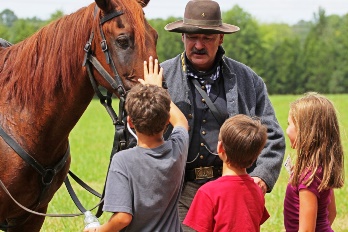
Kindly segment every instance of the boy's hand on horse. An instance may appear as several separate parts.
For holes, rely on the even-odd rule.
[[[162,87],[163,73],[163,68],[159,68],[158,60],[156,58],[154,62],[152,56],[149,57],[149,61],[147,64],[147,61],[144,61],[144,80],[142,79],[138,79],[139,82],[144,85],[149,84],[156,85],[160,87]]]

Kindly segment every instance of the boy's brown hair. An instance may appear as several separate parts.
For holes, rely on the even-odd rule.
[[[264,147],[267,140],[267,128],[263,125],[261,123],[259,119],[251,118],[245,115],[240,114],[230,118],[225,121],[220,130],[219,139],[221,141],[227,157],[227,163],[242,168],[246,168],[250,167],[257,158],[260,153]]]
[[[160,87],[153,85],[146,85],[138,84],[132,88],[128,94],[126,99],[125,108],[134,126],[136,131],[148,135],[154,135],[159,133],[164,130],[169,119],[170,113],[169,115],[171,101],[169,93],[164,89]]]

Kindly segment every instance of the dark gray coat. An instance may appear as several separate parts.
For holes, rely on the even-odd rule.
[[[260,178],[265,181],[270,190],[272,190],[279,176],[284,156],[285,148],[285,142],[283,132],[276,118],[273,107],[269,99],[265,83],[251,68],[241,63],[224,56],[222,63],[222,70],[224,81],[227,105],[227,112],[230,117],[239,114],[244,114],[250,116],[255,116],[261,119],[262,123],[266,125],[268,129],[268,140],[266,145],[259,157],[252,167],[248,169],[249,174]],[[193,99],[190,88],[187,82],[186,69],[185,62],[182,54],[160,64],[164,69],[164,77],[173,102],[178,106],[188,119],[190,128],[194,128],[193,124],[194,120],[189,118],[188,115],[193,113],[192,103]],[[170,127],[166,134],[170,133],[171,129]],[[189,134],[191,139],[192,133]]]

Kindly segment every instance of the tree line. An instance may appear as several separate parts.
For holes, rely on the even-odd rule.
[[[336,15],[327,15],[324,9],[320,8],[313,15],[313,19],[309,21],[300,21],[293,25],[274,23],[260,23],[250,14],[237,5],[231,9],[222,13],[223,21],[241,27],[240,31],[230,35],[225,35],[223,46],[228,56],[249,66],[265,80],[269,94],[300,94],[310,91],[315,91],[325,94],[348,93],[348,14],[342,16]],[[13,43],[17,43],[26,38],[45,25],[63,16],[63,11],[57,11],[47,20],[41,20],[35,17],[23,19],[19,18],[8,8],[0,13],[0,37]],[[149,23],[155,28],[158,33],[157,53],[160,62],[173,57],[182,52],[184,48],[181,39],[181,33],[170,33],[164,30],[165,25],[181,18],[170,17],[166,19],[148,19]]]

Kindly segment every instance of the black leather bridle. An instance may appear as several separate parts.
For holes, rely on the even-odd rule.
[[[89,39],[84,47],[85,55],[83,63],[87,70],[88,75],[93,88],[101,103],[106,109],[112,120],[116,128],[115,134],[114,145],[114,150],[121,150],[125,149],[127,144],[126,139],[125,130],[125,124],[123,120],[125,119],[126,115],[124,108],[125,100],[127,92],[118,73],[114,62],[111,58],[110,52],[108,48],[104,33],[102,27],[103,24],[108,21],[125,13],[121,11],[115,11],[106,15],[100,19],[99,25],[99,29],[102,40],[100,44],[101,48],[105,55],[106,62],[110,66],[113,73],[113,77],[108,73],[98,60],[93,54],[92,47],[92,43],[94,36],[94,31],[91,32]],[[99,89],[92,71],[92,67],[96,69],[101,76],[108,82],[112,89],[117,91],[118,96],[119,100],[119,115],[117,115],[111,105],[112,101],[112,93],[107,90],[107,95],[103,95]],[[98,8],[96,5],[94,13],[96,15]]]

